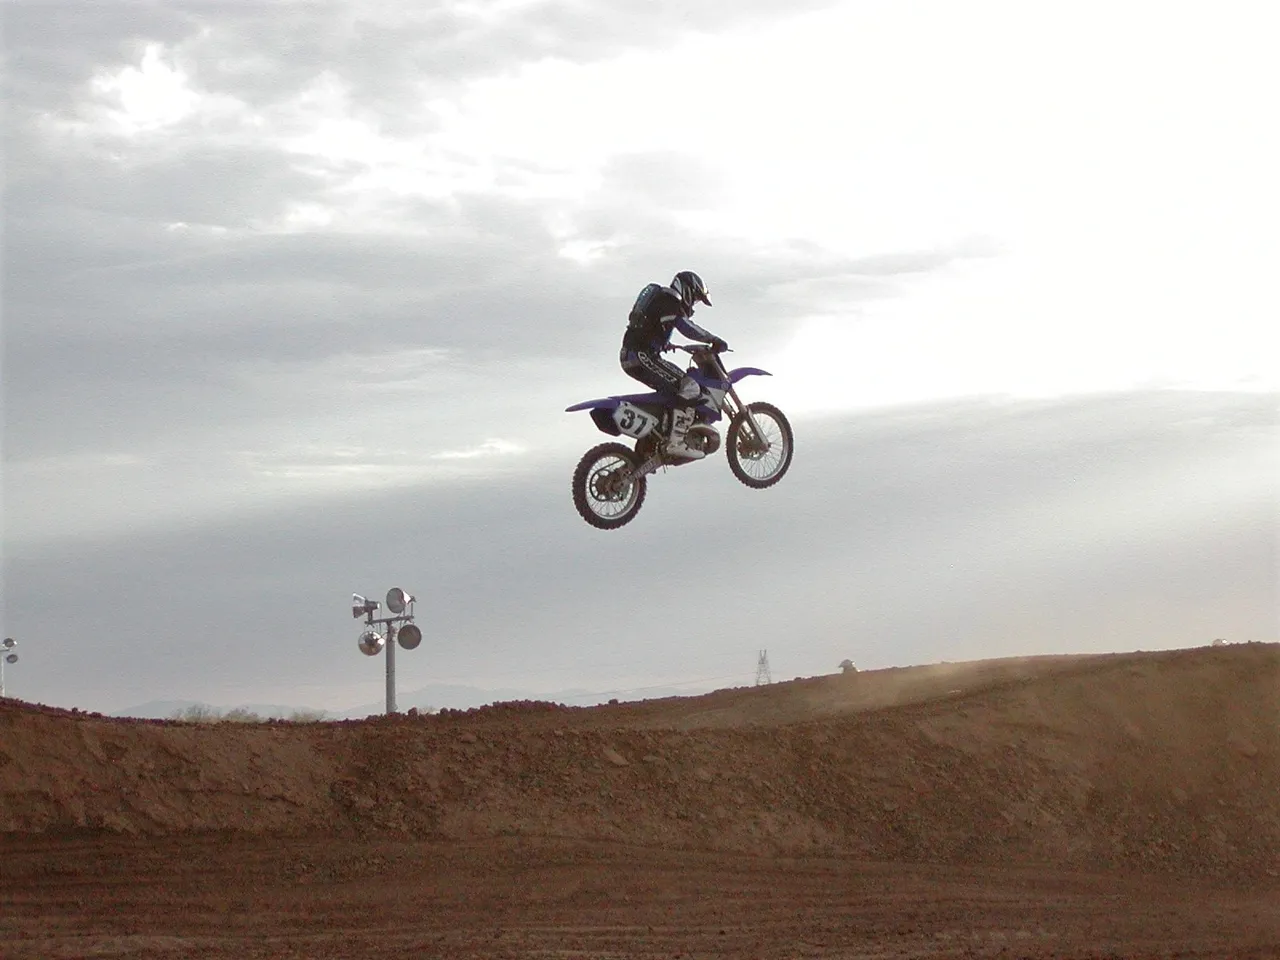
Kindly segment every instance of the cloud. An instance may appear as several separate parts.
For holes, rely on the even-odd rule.
[[[472,448],[461,450],[451,450],[433,454],[434,459],[445,460],[467,460],[485,457],[501,456],[524,453],[524,446],[496,438],[491,438]]]
[[[600,188],[579,206],[502,191],[502,176],[539,176],[536,162],[497,158],[496,180],[464,188],[469,162],[428,143],[433,126],[423,100],[433,83],[458,83],[549,55],[589,60],[643,44],[669,44],[677,33],[796,11],[772,4],[652,6],[633,2],[599,7],[551,3],[424,10],[401,4],[17,3],[5,6],[15,108],[6,212],[6,402],[11,458],[54,455],[58,447],[105,439],[119,450],[250,419],[274,389],[267,383],[245,390],[246,375],[277,376],[262,360],[319,374],[349,353],[437,350],[461,357],[538,356],[548,365],[593,358],[610,367],[622,319],[638,287],[690,265],[739,298],[724,311],[738,338],[768,330],[831,298],[881,295],[850,262],[757,247],[712,229],[690,230],[688,213],[714,196],[716,171],[683,153],[623,153],[605,163]],[[438,197],[389,188],[387,178],[421,151],[447,187]],[[152,122],[125,129],[112,115],[157,97]],[[363,144],[355,159],[322,155],[346,136]],[[289,407],[259,408],[263,420],[288,416]]]
[[[691,265],[731,295],[707,321],[731,329],[736,340],[777,330],[832,297],[855,298],[846,281],[866,272],[857,261],[797,248],[760,248],[733,238],[695,239],[678,213],[635,201],[644,191],[663,187],[643,182],[644,171],[690,170],[690,193],[709,176],[678,156],[619,158],[606,187],[579,210],[556,212],[547,202],[473,193],[435,201],[419,198],[398,207],[394,229],[255,229],[292,205],[331,203],[334,189],[326,177],[301,170],[268,144],[233,145],[216,140],[126,162],[88,152],[55,153],[12,185],[6,261],[6,399],[10,457],[20,459],[108,441],[115,450],[156,443],[241,446],[246,440],[214,439],[200,432],[312,414],[271,381],[318,382],[337,373],[329,394],[340,395],[348,355],[410,355],[430,350],[464,370],[468,361],[541,360],[543,378],[568,361],[591,361],[610,372],[626,311],[640,286]],[[567,240],[592,242],[596,236],[607,245],[587,268],[561,254]],[[528,392],[528,386],[498,375],[472,387],[454,384],[458,396],[481,390]],[[946,260],[928,251],[926,265]]]
[[[82,97],[86,88],[99,68],[128,63],[140,56],[147,41],[173,45],[199,29],[198,21],[176,4],[139,2],[85,4],[71,0],[13,0],[0,8],[9,65],[4,82],[11,95],[11,117],[68,109]]]
[[[791,14],[825,4],[756,0],[728,6],[709,0],[675,3],[633,0],[619,2],[552,0],[423,6],[388,0],[281,2],[267,5],[206,0],[117,0],[87,4],[74,0],[11,0],[4,6],[4,25],[21,102],[36,110],[66,108],[95,73],[135,61],[150,42],[179,52],[183,69],[198,78],[202,88],[228,93],[259,109],[296,96],[327,70],[351,86],[353,98],[391,123],[404,104],[439,91],[441,85],[509,71],[522,63],[552,58],[583,62],[609,57],[629,48],[666,45],[691,31],[727,28],[759,18]]]
[[[652,209],[696,213],[710,210],[722,196],[721,184],[716,170],[696,154],[674,150],[616,154],[604,163],[601,173],[600,193],[607,195],[620,205],[642,210],[647,207]]]

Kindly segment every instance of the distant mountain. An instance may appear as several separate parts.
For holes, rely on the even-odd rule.
[[[223,715],[233,710],[242,711],[264,718],[289,718],[301,713],[331,719],[332,715],[326,711],[294,705],[266,704],[240,704],[230,707],[214,705],[199,701],[183,700],[154,700],[146,703],[112,712],[110,716],[149,719],[173,719],[195,707],[215,715]]]

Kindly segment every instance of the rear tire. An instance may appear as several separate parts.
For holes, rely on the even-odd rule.
[[[793,453],[793,434],[789,422],[779,409],[768,403],[757,402],[748,405],[733,418],[726,436],[726,453],[731,470],[740,482],[754,489],[764,489],[777,483],[789,469]],[[761,438],[756,438],[747,417],[748,409],[763,433]]]
[[[640,464],[639,458],[631,449],[620,443],[603,443],[589,450],[580,460],[574,472],[572,483],[573,498],[576,509],[586,522],[599,529],[608,530],[624,526],[637,514],[644,500],[647,488],[646,477],[634,475],[634,471]]]

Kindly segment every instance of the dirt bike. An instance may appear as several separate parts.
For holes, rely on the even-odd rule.
[[[671,455],[665,451],[677,398],[665,393],[653,392],[593,399],[567,408],[566,412],[588,410],[597,428],[608,435],[634,438],[634,450],[620,442],[603,443],[589,450],[578,463],[572,478],[573,501],[578,512],[591,526],[607,530],[623,526],[636,516],[646,496],[647,477],[660,468],[701,461]],[[762,401],[744,405],[733,386],[746,376],[771,374],[755,367],[725,368],[717,350],[705,343],[667,347],[691,354],[688,375],[703,388],[704,400],[695,409],[695,421],[686,434],[686,442],[708,456],[720,449],[721,437],[714,425],[725,415],[729,417],[725,447],[730,469],[739,482],[759,490],[776,484],[789,469],[793,452],[793,434],[788,419],[775,407]]]

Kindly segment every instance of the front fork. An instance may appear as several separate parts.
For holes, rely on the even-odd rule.
[[[769,444],[749,408],[741,402],[733,386],[729,386],[727,396],[733,400],[732,405],[726,403],[726,411],[730,413],[730,421],[740,413],[745,413],[746,422],[750,425],[752,436],[749,441],[752,448],[763,454],[768,451]]]

